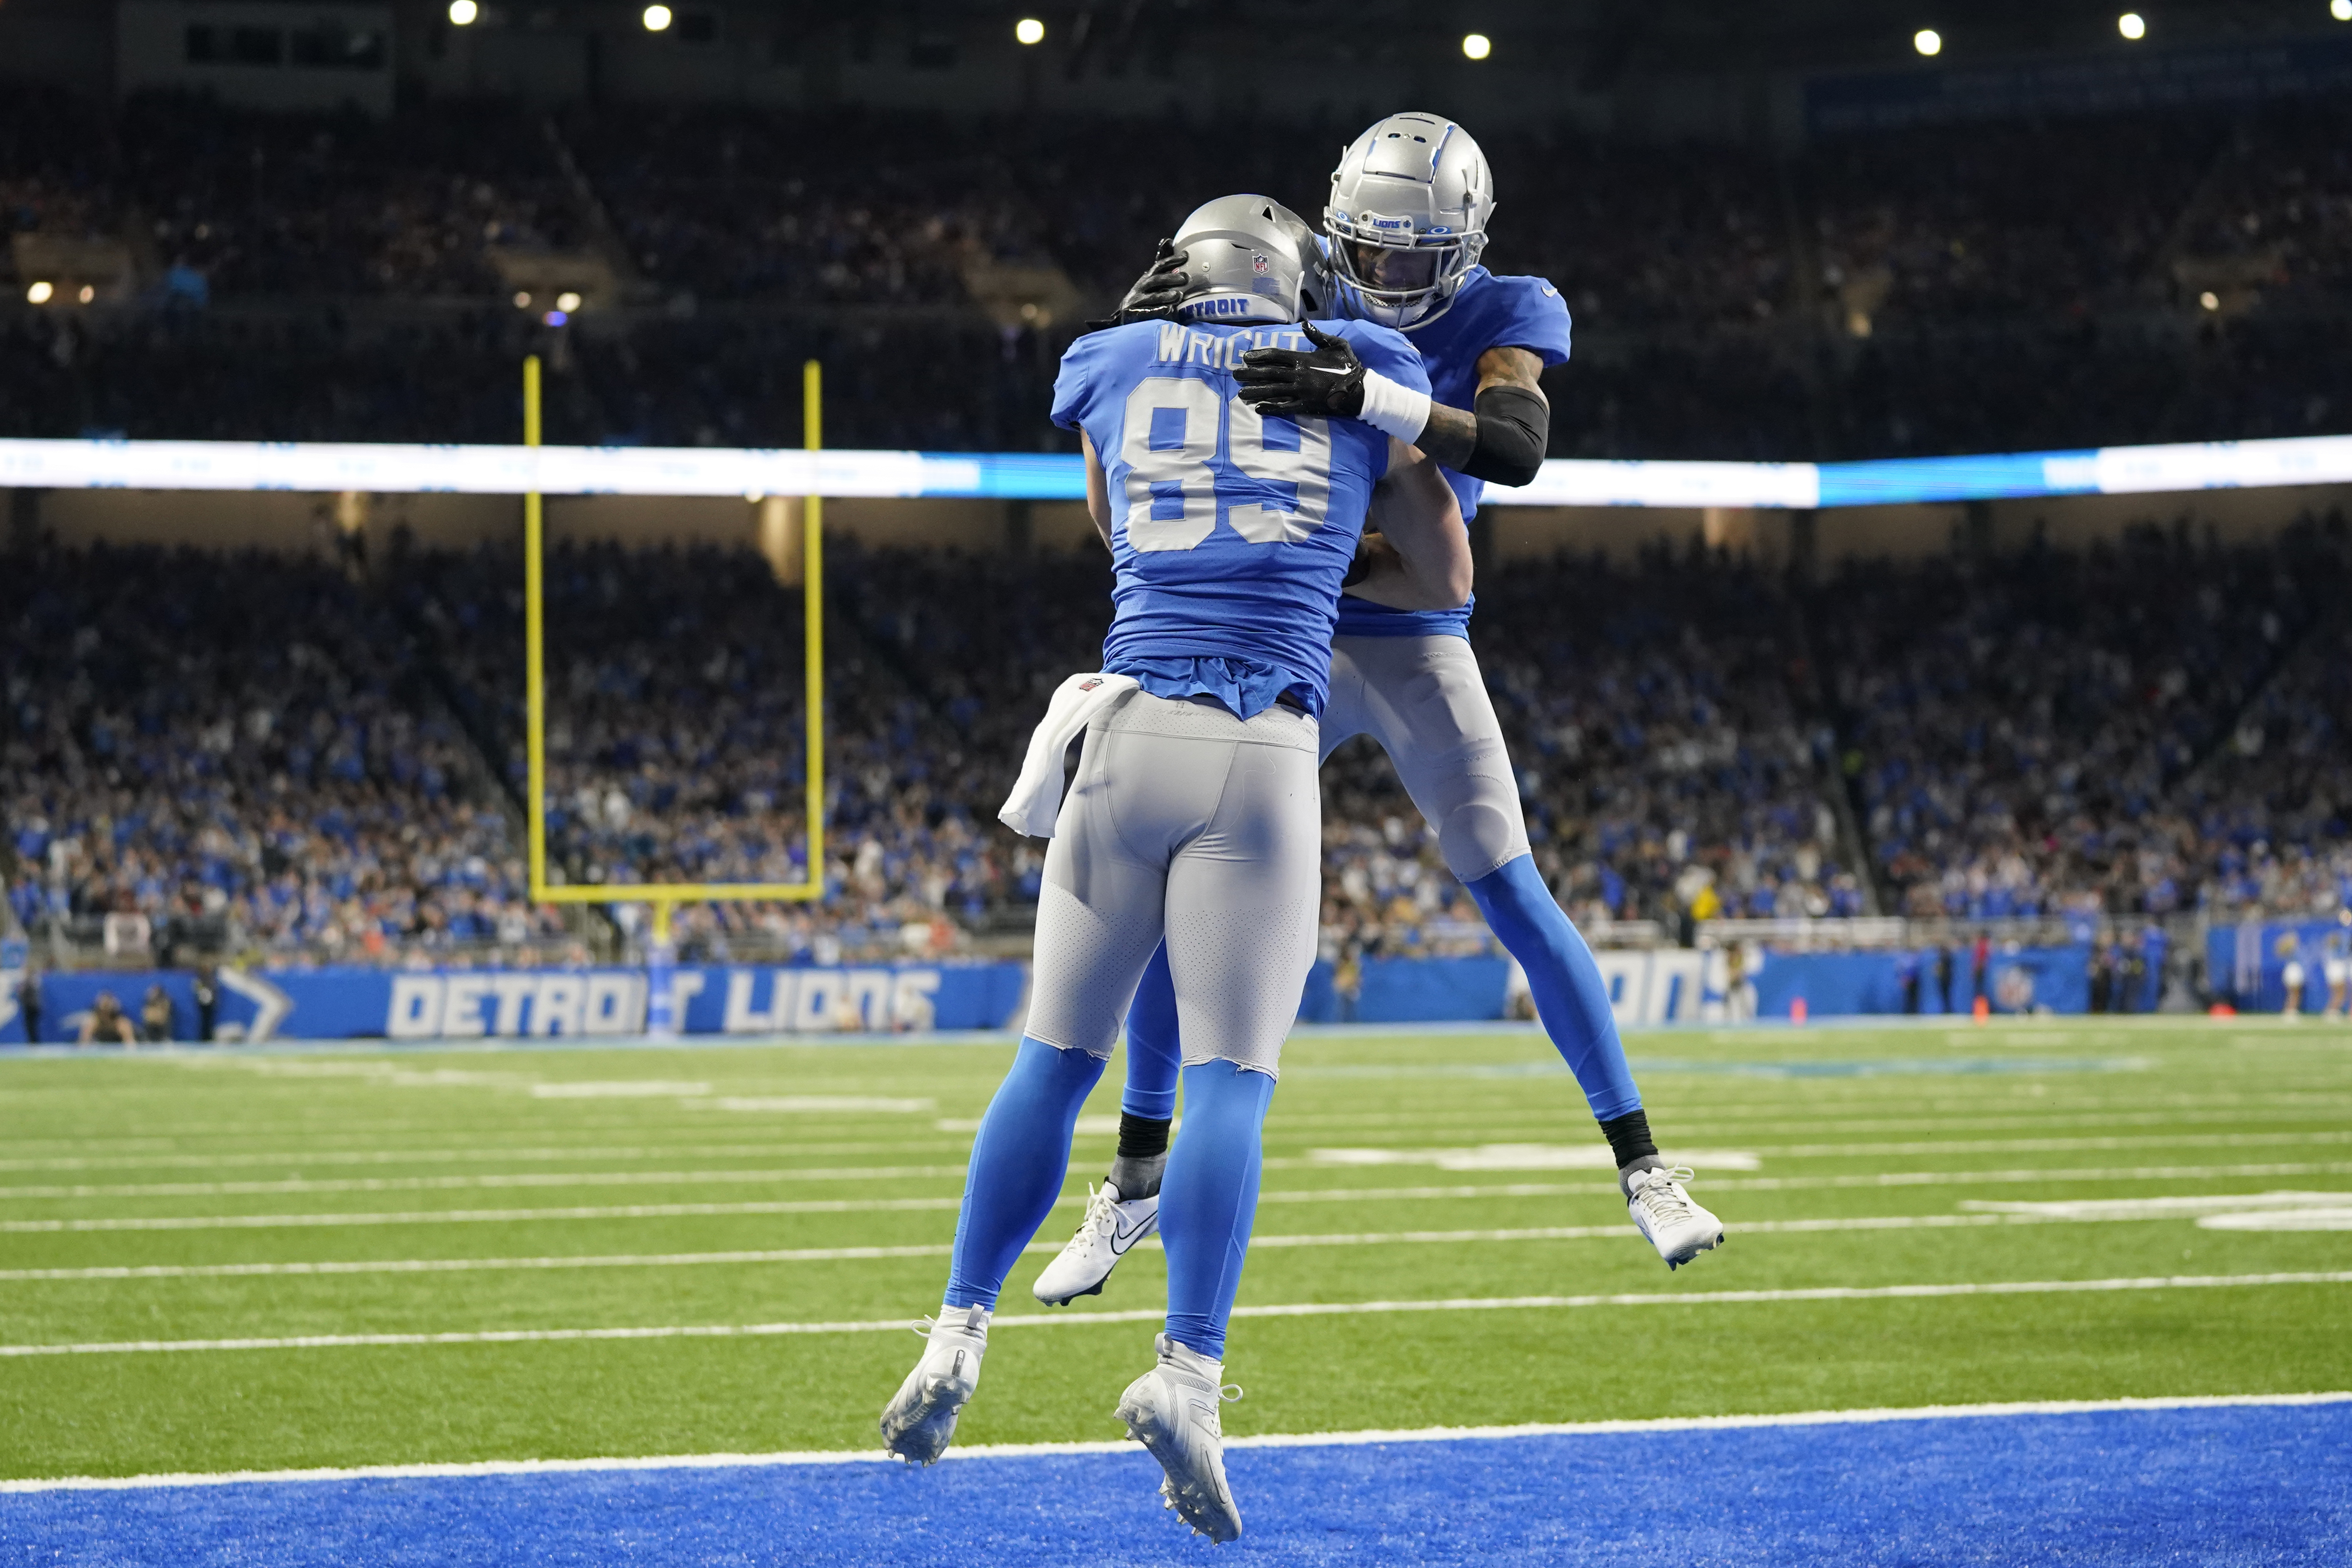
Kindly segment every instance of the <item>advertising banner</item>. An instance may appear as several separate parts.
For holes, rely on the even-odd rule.
[[[40,1043],[74,1043],[108,994],[141,1037],[150,992],[159,988],[170,1005],[169,1039],[188,1041],[206,1037],[220,1042],[358,1038],[407,1040],[635,1036],[647,1027],[648,977],[640,969],[391,971],[350,967],[301,970],[217,970],[210,1018],[200,1003],[195,974],[185,971],[92,971],[45,974],[38,984]],[[856,967],[688,966],[670,972],[676,1030],[685,1035],[823,1034],[1002,1028],[1014,1022],[1027,986],[1025,966],[1009,963]],[[10,984],[0,1016],[0,1042],[26,1043],[26,1023]]]

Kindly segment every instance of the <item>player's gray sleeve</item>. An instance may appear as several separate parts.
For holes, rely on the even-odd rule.
[[[1470,644],[1456,635],[1402,637],[1357,636],[1334,639],[1329,702],[1322,727],[1322,756],[1356,733],[1369,734],[1385,749],[1417,809],[1438,832],[1441,853],[1456,880],[1472,883],[1530,851],[1517,782],[1500,726]]]
[[[1276,707],[1244,723],[1213,706],[1167,701],[1139,691],[1096,721],[1087,733],[1078,773],[1048,850],[1039,908],[1031,1007],[1024,1032],[1045,1043],[1108,1057],[1146,964],[1165,935],[1187,1066],[1219,1058],[1273,1075],[1314,955],[1319,893],[1320,821],[1314,720]]]

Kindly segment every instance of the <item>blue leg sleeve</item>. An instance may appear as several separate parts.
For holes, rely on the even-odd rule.
[[[1141,979],[1127,1021],[1126,1080],[1120,1108],[1129,1114],[1167,1121],[1174,1116],[1181,1049],[1172,977],[1165,942],[1156,951]]]
[[[1212,1061],[1182,1070],[1186,1114],[1170,1154],[1158,1217],[1169,1270],[1168,1336],[1212,1359],[1223,1359],[1227,1322],[1237,1292],[1253,1224],[1259,1186],[1262,1129],[1276,1080],[1223,1061]]]
[[[1014,1063],[982,1118],[971,1157],[944,1302],[952,1307],[979,1304],[992,1310],[1006,1275],[1051,1211],[1066,1178],[1069,1148],[1080,1108],[1108,1063],[1080,1050],[1060,1050],[1024,1036]]]
[[[1554,899],[1530,855],[1523,855],[1467,886],[1494,933],[1525,969],[1538,1014],[1550,1038],[1580,1083],[1597,1120],[1607,1121],[1641,1108],[1640,1096],[1622,1050],[1603,979],[1586,943]]]

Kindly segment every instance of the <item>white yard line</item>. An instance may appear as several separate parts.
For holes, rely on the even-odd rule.
[[[790,1200],[551,1207],[257,1215],[163,1216],[0,1220],[0,1234],[24,1234],[571,1221],[955,1209],[960,1197],[936,1197],[875,1199]],[[2352,1175],[2352,1162],[2101,1168],[2037,1168],[1977,1172],[1888,1172],[1853,1176],[1701,1178],[1706,1188],[1781,1191],[2186,1179],[2229,1179]],[[1608,1196],[1619,1191],[1614,1182],[1600,1181],[1262,1191],[1260,1206],[1274,1205]],[[1056,1206],[1083,1204],[1083,1192],[1065,1195]]]
[[[1686,1292],[1648,1292],[1254,1305],[1234,1308],[1235,1318],[1276,1318],[1472,1312],[1760,1304],[2340,1284],[2352,1283],[2352,1270],[2229,1275],[2126,1277],[2083,1281],[1996,1281]],[[0,1344],[0,1358],[113,1354],[790,1336],[908,1332],[910,1319],[889,1320],[341,1334],[194,1340]],[[992,1329],[1053,1327],[1163,1321],[1162,1309],[1116,1312],[1023,1312],[992,1319]]]
[[[959,1197],[887,1199],[791,1200],[431,1211],[375,1211],[237,1216],[137,1217],[0,1221],[0,1233],[34,1233],[299,1228],[663,1218],[793,1214],[950,1210],[960,1207]],[[1062,1199],[1065,1204],[1084,1202],[1082,1194]]]
[[[586,1164],[642,1159],[758,1158],[785,1154],[834,1156],[892,1152],[916,1146],[963,1147],[976,1121],[957,1124],[958,1130],[887,1141],[807,1144],[779,1138],[759,1143],[502,1147],[492,1142],[462,1148],[373,1149],[327,1148],[0,1158],[0,1172],[337,1167],[419,1165],[577,1162]],[[1859,1132],[1927,1132],[2009,1126],[2133,1124],[2276,1119],[2281,1112],[2168,1112],[2027,1113],[2028,1108],[2004,1106],[2000,1115],[1852,1120],[1810,1108],[1803,1118],[1809,1126]],[[1270,1117],[1266,1127],[1273,1136],[1301,1129],[1391,1126],[1433,1129],[1461,1124],[1483,1127],[1558,1124],[1559,1114],[1549,1112],[1465,1113],[1415,1116],[1378,1113]],[[1761,1123],[1788,1124],[1788,1111],[1675,1115],[1687,1140],[1696,1127]],[[2344,1105],[2287,1113],[2288,1119],[2338,1120],[2352,1113],[2352,1097]],[[1116,1116],[1081,1119],[1080,1134],[1115,1132]],[[25,1195],[26,1189],[0,1189],[0,1196]],[[1929,1144],[1937,1150],[1965,1145]]]
[[[533,1172],[383,1177],[288,1178],[276,1180],[0,1186],[0,1202],[89,1200],[92,1199],[524,1189],[641,1186],[751,1185],[801,1181],[877,1181],[961,1178],[966,1168],[962,1164],[912,1166],[635,1171]],[[2329,1133],[1977,1141],[1895,1145],[1796,1145],[1716,1155],[1720,1169],[1752,1170],[1758,1153],[1781,1157],[1865,1156],[1874,1155],[2003,1152],[2074,1152],[2154,1145],[2246,1146],[2352,1142],[2352,1131]],[[1342,1165],[1432,1163],[1449,1168],[1479,1168],[1478,1161],[1517,1159],[1489,1168],[1556,1169],[1609,1166],[1606,1147],[1499,1145],[1471,1149],[1438,1148],[1319,1151],[1315,1155],[1265,1158],[1266,1170],[1329,1169]],[[1885,1173],[1847,1178],[1857,1185],[1889,1185],[1899,1175],[1919,1177],[1958,1173]],[[1689,1161],[1706,1170],[1711,1156],[1704,1150],[1689,1155]]]
[[[758,1144],[563,1146],[541,1145],[506,1148],[490,1142],[465,1148],[282,1150],[259,1152],[188,1153],[0,1159],[0,1172],[32,1172],[239,1167],[285,1168],[415,1165],[622,1161],[634,1159],[759,1158],[785,1154],[830,1156],[895,1152],[915,1145],[958,1145],[966,1141],[940,1135],[911,1135],[907,1138],[884,1142],[804,1144],[778,1139]]]
[[[2050,1167],[1969,1172],[1887,1172],[1848,1176],[1701,1177],[1709,1189],[1733,1188],[1759,1191],[1780,1191],[1935,1186],[2190,1179],[2222,1179],[2352,1174],[2352,1162],[2317,1162],[2200,1166],[2185,1166],[2120,1167]]]
[[[2305,1407],[2352,1402],[2352,1391],[2000,1403],[1496,1426],[1225,1437],[1226,1449],[1370,1446],[1848,1425],[2254,1407]],[[231,1485],[391,1479],[431,1479],[685,1469],[720,1469],[899,1463],[885,1451],[839,1450],[396,1464],[334,1469],[0,1479],[0,1493],[150,1490]],[[948,1450],[947,1460],[973,1461],[1136,1452],[1130,1442],[1094,1441],[963,1446]]]
[[[0,1202],[35,1200],[551,1188],[649,1185],[733,1185],[805,1181],[908,1180],[962,1176],[965,1167],[959,1164],[935,1166],[644,1171],[537,1172],[411,1177],[294,1178],[283,1180],[0,1187]]]
[[[950,1244],[929,1244],[650,1254],[262,1262],[198,1265],[136,1265],[0,1270],[0,1282],[21,1282],[383,1274],[415,1274],[740,1265],[942,1257],[951,1254]],[[1034,1244],[1026,1250],[1059,1250],[1059,1244]]]
[[[677,1253],[264,1262],[188,1265],[128,1265],[0,1270],[0,1282],[25,1282],[657,1268],[947,1257],[952,1247],[943,1243]],[[1748,1235],[1986,1228],[2026,1225],[2164,1221],[2219,1214],[2232,1218],[2252,1211],[2291,1222],[2297,1210],[2338,1217],[2352,1204],[2352,1192],[2151,1201],[2145,1211],[2071,1212],[2063,1206],[2013,1212],[1840,1218],[1728,1223],[1729,1234]],[[1251,1240],[1253,1249],[1409,1245],[1502,1244],[1633,1238],[1639,1233],[1622,1224],[1512,1228],[1259,1235]],[[1059,1252],[1060,1242],[1040,1240],[1024,1249],[1034,1255]],[[1160,1249],[1156,1238],[1140,1244],[1146,1250]]]
[[[1754,1153],[1780,1157],[1845,1157],[1932,1155],[1961,1152],[2002,1153],[2073,1152],[2147,1147],[2270,1147],[2283,1145],[2336,1144],[2352,1143],[2352,1130],[2299,1131],[2276,1129],[2261,1133],[2125,1135],[1963,1140],[1869,1144],[1755,1145]]]

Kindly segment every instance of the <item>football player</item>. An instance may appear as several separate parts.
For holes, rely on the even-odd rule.
[[[1400,329],[1418,350],[1431,382],[1427,394],[1364,361],[1344,337],[1303,349],[1254,350],[1237,373],[1244,399],[1264,414],[1356,418],[1410,443],[1443,466],[1465,518],[1475,516],[1486,483],[1521,486],[1538,475],[1548,443],[1549,407],[1538,377],[1570,356],[1570,319],[1557,288],[1540,277],[1496,276],[1479,264],[1496,197],[1486,160],[1460,126],[1427,113],[1397,113],[1377,122],[1341,152],[1323,220],[1333,314]],[[1631,1219],[1671,1269],[1721,1243],[1723,1229],[1660,1157],[1622,1048],[1604,984],[1587,945],[1553,898],[1534,862],[1503,734],[1466,636],[1471,607],[1414,612],[1351,599],[1342,603],[1333,650],[1329,706],[1319,732],[1322,757],[1357,733],[1377,739],[1438,839],[1442,856],[1525,973],[1546,1030],[1577,1078],[1613,1153]],[[1122,1255],[1153,1228],[1181,1060],[1188,1060],[1161,955],[1149,968],[1129,1015],[1127,1076],[1117,1157],[1072,1241],[1038,1278],[1033,1292],[1051,1305],[1098,1291]],[[1168,242],[1120,306],[1121,320],[1165,308],[1187,260],[1181,243]]]
[[[1266,198],[1234,195],[1195,211],[1180,236],[1188,255],[1169,321],[1143,321],[1081,337],[1064,357],[1052,417],[1082,434],[1091,513],[1116,563],[1115,612],[1099,674],[1072,677],[1055,695],[1003,818],[1050,838],[1035,941],[1033,999],[1017,1057],[976,1133],[943,1307],[918,1364],[884,1411],[880,1428],[890,1449],[921,1464],[940,1457],[975,1387],[1003,1280],[1060,1197],[1076,1113],[1105,1069],[1142,970],[1162,950],[1184,1041],[1181,1070],[1189,1113],[1167,1159],[1156,1214],[1169,1264],[1168,1312],[1154,1366],[1126,1390],[1116,1413],[1163,1466],[1168,1502],[1195,1529],[1219,1542],[1238,1537],[1242,1521],[1223,1473],[1219,1417],[1225,1331],[1255,1209],[1261,1129],[1296,1001],[1315,956],[1319,894],[1318,717],[1328,702],[1331,636],[1369,511],[1393,549],[1347,590],[1400,609],[1461,604],[1470,592],[1469,547],[1455,497],[1434,465],[1402,441],[1339,414],[1269,415],[1240,393],[1244,354],[1259,348],[1329,354],[1426,398],[1421,361],[1400,332],[1366,321],[1300,328],[1304,224]],[[1064,747],[1085,731],[1073,791],[1060,800]]]

